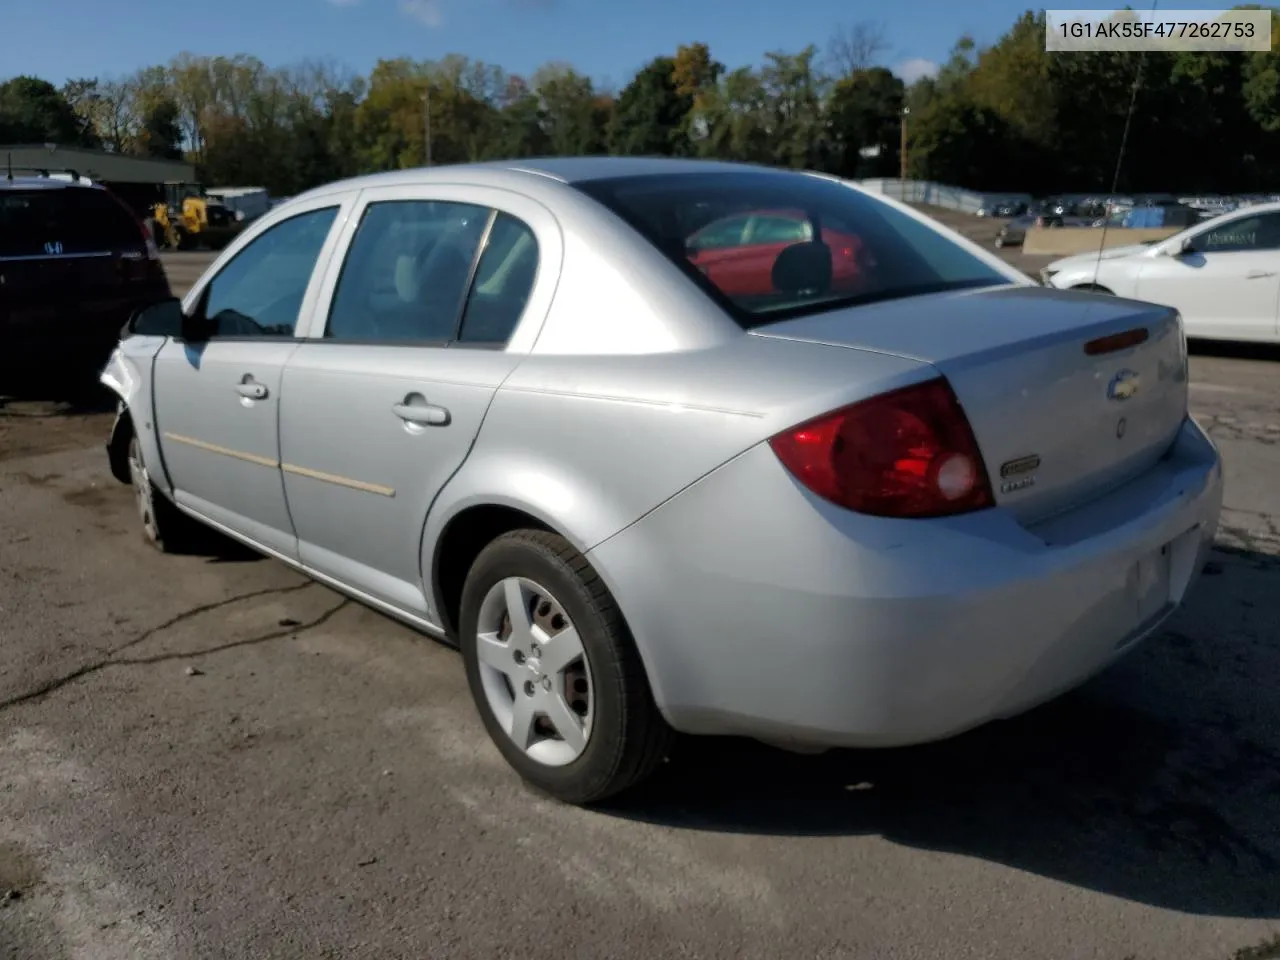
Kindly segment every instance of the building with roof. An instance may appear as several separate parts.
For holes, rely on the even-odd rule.
[[[5,174],[11,164],[15,174],[39,170],[51,172],[71,170],[92,180],[109,184],[145,184],[158,185],[167,182],[194,182],[196,177],[194,166],[184,161],[137,157],[91,149],[50,144],[23,144],[19,145],[0,145],[0,177]]]

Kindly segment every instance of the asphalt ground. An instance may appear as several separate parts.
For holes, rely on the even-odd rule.
[[[1188,603],[1166,630],[1084,688],[1032,713],[930,747],[798,757],[740,740],[683,740],[650,787],[622,804],[591,812],[554,804],[521,786],[489,742],[471,704],[457,653],[282,567],[215,540],[202,555],[164,558],[142,543],[129,490],[109,477],[101,447],[111,418],[97,403],[36,396],[0,400],[0,956],[25,960],[164,960],[194,958],[734,957],[1218,960],[1280,956],[1280,876],[1280,357],[1277,351],[1198,348],[1192,360],[1192,410],[1221,446],[1227,471],[1226,506],[1217,550]],[[195,279],[209,255],[172,254],[165,263],[177,291]]]

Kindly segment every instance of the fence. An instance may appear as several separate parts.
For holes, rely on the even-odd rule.
[[[906,202],[926,204],[973,214],[985,204],[996,200],[1029,203],[1034,199],[1029,194],[1007,193],[982,193],[929,181],[890,179],[864,179],[858,182],[863,189]]]

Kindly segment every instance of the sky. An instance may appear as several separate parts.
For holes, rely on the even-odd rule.
[[[309,58],[335,59],[364,74],[381,58],[435,59],[454,52],[527,75],[547,61],[566,61],[602,84],[620,89],[644,62],[688,42],[707,42],[714,57],[731,67],[759,63],[767,50],[799,51],[811,42],[823,49],[837,27],[864,21],[882,25],[889,47],[881,60],[909,81],[936,70],[959,35],[969,32],[980,44],[994,42],[1028,3],[1011,0],[901,0],[895,3],[860,3],[849,0],[488,0],[220,0],[211,4],[188,0],[133,0],[107,5],[98,0],[63,0],[39,13],[36,4],[4,0],[15,5],[0,32],[0,78],[29,73],[59,84],[71,77],[118,77],[167,60],[182,51],[206,55],[254,54],[271,66],[283,66]],[[1205,0],[1184,4],[1165,0],[1158,9],[1205,9]]]

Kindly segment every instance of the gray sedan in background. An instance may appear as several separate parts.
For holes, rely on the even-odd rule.
[[[567,802],[592,803],[637,783],[661,761],[671,733],[745,735],[794,749],[918,744],[1020,712],[1080,683],[1149,636],[1183,599],[1216,532],[1223,480],[1216,448],[1187,415],[1186,345],[1176,311],[1119,298],[1042,289],[983,249],[908,208],[828,177],[735,165],[651,159],[562,159],[411,170],[336,183],[287,201],[256,222],[219,257],[183,301],[162,301],[136,315],[101,379],[121,397],[108,452],[114,475],[134,486],[144,533],[160,549],[187,550],[199,525],[214,528],[461,649],[475,703],[497,747],[523,778]],[[807,225],[796,237],[703,228],[764,214]]]

